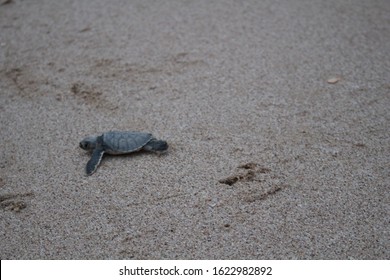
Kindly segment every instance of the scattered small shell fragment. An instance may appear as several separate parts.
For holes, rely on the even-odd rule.
[[[326,81],[330,84],[335,84],[341,80],[339,77],[333,77],[335,78],[331,78]]]

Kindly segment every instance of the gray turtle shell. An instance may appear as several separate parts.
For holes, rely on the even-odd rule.
[[[114,131],[103,133],[102,138],[102,144],[105,152],[109,154],[122,154],[129,153],[141,150],[152,138],[152,134],[148,133],[140,132],[126,131],[128,132]]]

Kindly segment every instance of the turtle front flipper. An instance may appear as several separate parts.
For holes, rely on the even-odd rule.
[[[92,175],[96,170],[98,166],[99,165],[104,153],[104,149],[100,147],[99,148],[95,148],[93,151],[91,159],[88,162],[86,166],[86,171],[87,175]]]

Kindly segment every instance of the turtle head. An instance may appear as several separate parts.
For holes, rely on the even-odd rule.
[[[85,150],[91,150],[95,149],[96,146],[98,141],[98,137],[94,136],[89,136],[82,140],[79,144],[80,148],[84,149]]]

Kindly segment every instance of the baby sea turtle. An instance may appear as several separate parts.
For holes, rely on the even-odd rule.
[[[132,131],[110,131],[98,136],[89,136],[80,142],[80,147],[85,150],[92,150],[92,156],[86,166],[86,171],[87,175],[93,174],[96,170],[104,154],[105,153],[113,155],[125,154],[143,150],[155,152],[163,152],[168,149],[168,145],[166,141],[155,139],[152,134],[148,133]]]

